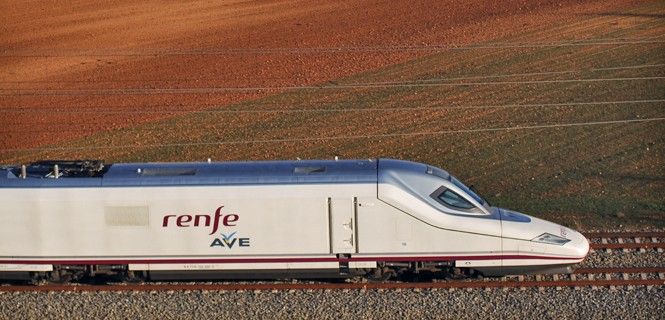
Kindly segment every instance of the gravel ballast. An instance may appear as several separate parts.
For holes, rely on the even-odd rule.
[[[605,250],[598,250],[589,254],[582,263],[581,263],[575,267],[595,268],[604,267],[665,267],[665,254],[653,250],[649,250],[645,252],[633,251],[612,250],[610,253]]]
[[[28,318],[105,318],[160,319],[187,318],[208,319],[221,318],[244,319],[298,319],[302,318],[323,319],[369,318],[376,319],[528,319],[661,319],[665,316],[665,287],[639,287],[630,289],[621,287],[615,289],[603,288],[522,289],[422,290],[397,290],[275,291],[227,291],[121,292],[100,292],[0,293],[0,319]]]

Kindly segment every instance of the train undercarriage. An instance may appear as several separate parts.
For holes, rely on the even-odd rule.
[[[365,279],[371,281],[386,281],[390,280],[409,281],[429,281],[433,279],[457,279],[487,277],[496,277],[511,273],[527,274],[568,273],[573,272],[570,265],[554,265],[534,267],[492,268],[462,268],[456,267],[454,261],[427,262],[419,261],[417,262],[378,262],[376,268],[349,268],[342,263],[338,269],[245,270],[182,270],[164,271],[130,270],[129,265],[116,264],[110,265],[54,265],[52,271],[40,272],[24,272],[20,271],[6,272],[0,272],[0,279],[10,281],[30,282],[67,283],[133,282],[154,281],[220,280],[275,280],[298,279],[334,280],[347,279]]]

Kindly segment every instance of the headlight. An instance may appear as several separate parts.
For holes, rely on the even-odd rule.
[[[572,241],[571,240],[558,236],[548,233],[543,233],[530,241],[545,243],[558,245],[562,245],[570,241]]]

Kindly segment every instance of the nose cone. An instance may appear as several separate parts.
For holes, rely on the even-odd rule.
[[[571,239],[570,248],[575,256],[580,257],[580,262],[588,255],[590,248],[589,240],[580,233],[576,231],[571,230],[571,234],[568,239]]]
[[[588,254],[590,247],[589,242],[581,233],[561,225],[513,211],[497,208],[502,220],[502,235],[504,239],[504,250],[508,250],[509,244],[508,238],[519,239],[529,242],[518,244],[525,248],[529,247],[529,253],[538,252],[565,258],[568,262],[577,263],[581,262]],[[542,236],[548,234],[555,238],[562,240],[567,239],[568,241],[562,244],[560,243],[534,240]]]

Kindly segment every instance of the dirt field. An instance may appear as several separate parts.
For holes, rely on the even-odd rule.
[[[101,131],[127,127],[172,116],[168,113],[134,114],[85,114],[59,113],[58,110],[109,108],[117,110],[198,110],[271,95],[276,92],[238,91],[197,94],[149,94],[126,92],[138,88],[192,88],[278,86],[320,83],[409,60],[430,53],[401,51],[354,52],[346,50],[330,52],[228,52],[228,48],[315,48],[435,44],[444,43],[466,44],[494,39],[537,26],[542,22],[574,19],[579,11],[598,12],[605,8],[624,7],[633,1],[596,1],[575,5],[579,1],[562,1],[494,2],[475,0],[466,2],[452,1],[343,2],[323,1],[241,2],[117,1],[110,5],[92,4],[88,1],[58,1],[46,4],[40,1],[4,1],[0,6],[3,24],[0,46],[4,49],[0,60],[1,108],[37,108],[29,113],[10,112],[0,122],[7,138],[0,141],[0,148],[18,148],[33,147],[63,141]],[[204,54],[168,54],[189,49],[200,51]],[[117,89],[117,93],[81,91],[91,89]],[[71,89],[75,92],[43,92],[50,89]]]
[[[110,161],[162,161],[300,158],[347,158],[394,157],[426,162],[443,167],[475,186],[494,203],[577,227],[665,226],[664,121],[508,130],[504,128],[665,117],[665,37],[665,5],[657,1],[508,1],[498,3],[476,0],[424,2],[302,2],[146,3],[118,2],[110,9],[78,1],[46,6],[40,2],[6,2],[0,5],[3,19],[0,62],[1,162],[24,162],[47,158],[101,158]]]

